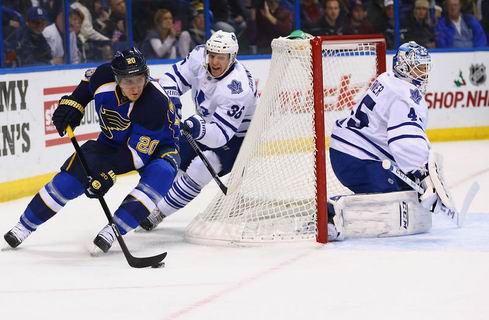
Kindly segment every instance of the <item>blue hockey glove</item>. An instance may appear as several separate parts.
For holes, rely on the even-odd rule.
[[[104,196],[107,192],[114,184],[116,180],[116,176],[112,169],[106,172],[100,172],[93,177],[89,181],[89,185],[85,193],[87,197],[92,198],[96,198]]]
[[[60,136],[64,136],[66,128],[69,124],[73,130],[79,125],[84,114],[84,108],[81,104],[74,100],[72,96],[64,96],[58,101],[58,106],[52,116],[52,121],[56,128]]]
[[[194,115],[182,122],[181,127],[184,130],[191,134],[194,139],[197,140],[201,139],[205,134],[205,123],[203,119],[196,115]]]

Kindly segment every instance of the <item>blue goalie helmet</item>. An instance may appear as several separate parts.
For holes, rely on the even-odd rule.
[[[118,82],[118,78],[134,76],[144,74],[148,77],[149,75],[149,70],[144,57],[142,53],[136,48],[133,48],[122,51],[119,51],[115,53],[114,57],[111,63],[112,70]]]
[[[413,41],[411,41],[401,45],[398,49],[393,59],[393,71],[395,76],[408,82],[416,86],[423,94],[426,93],[426,89],[428,82],[429,73],[431,69],[431,57],[427,49]]]

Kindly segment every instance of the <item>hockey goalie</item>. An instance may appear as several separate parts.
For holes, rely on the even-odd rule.
[[[432,222],[432,213],[455,213],[449,194],[444,186],[438,158],[430,149],[430,143],[426,134],[427,120],[427,107],[424,97],[431,67],[431,56],[425,48],[412,41],[400,46],[393,59],[393,70],[381,74],[375,79],[356,105],[349,117],[336,121],[332,132],[329,152],[332,168],[339,181],[353,192],[353,195],[332,197],[328,203],[329,222],[328,231],[330,240],[340,240],[346,237],[369,237],[396,236],[420,233],[430,230]],[[391,162],[401,173],[386,169],[381,165],[384,160]],[[405,182],[414,182],[422,192],[415,191]]]

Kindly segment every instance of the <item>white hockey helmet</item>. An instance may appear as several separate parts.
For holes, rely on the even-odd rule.
[[[220,30],[212,34],[212,35],[208,40],[205,45],[206,49],[206,55],[210,52],[214,53],[223,54],[229,54],[229,63],[226,69],[223,73],[224,75],[230,67],[235,63],[239,47],[236,36],[233,32],[227,32]],[[206,58],[206,68],[208,68],[208,58]]]
[[[408,82],[416,86],[424,95],[428,82],[429,73],[431,69],[431,57],[427,49],[413,41],[411,41],[401,45],[394,56],[393,61],[393,70],[395,76]]]

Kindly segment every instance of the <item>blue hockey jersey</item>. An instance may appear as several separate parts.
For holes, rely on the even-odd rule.
[[[100,125],[102,131],[97,140],[110,147],[120,149],[118,161],[119,172],[127,172],[135,169],[139,169],[146,165],[159,149],[172,150],[177,150],[179,135],[179,120],[174,106],[157,81],[150,80],[145,87],[139,99],[134,102],[125,97],[117,85],[109,62],[86,72],[85,77],[73,93],[73,97],[84,106],[93,98]]]

